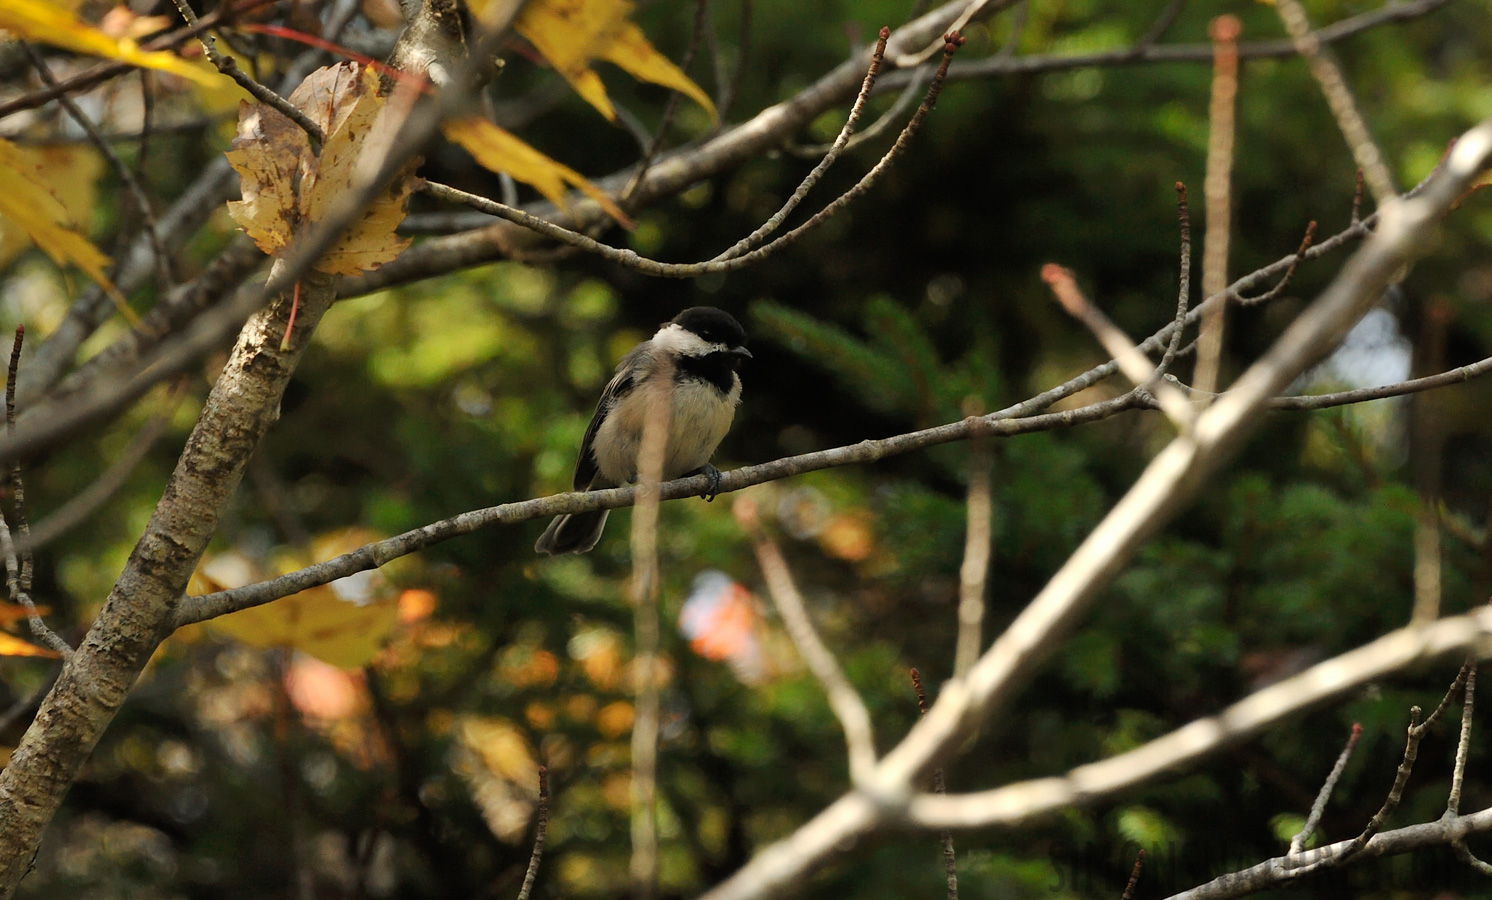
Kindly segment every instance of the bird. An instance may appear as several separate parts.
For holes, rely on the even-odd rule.
[[[729,314],[717,308],[701,306],[685,309],[624,356],[604,390],[581,442],[571,485],[576,492],[602,490],[637,481],[638,452],[651,405],[667,401],[671,410],[661,479],[665,481],[702,473],[710,477],[710,487],[702,496],[711,501],[718,492],[721,474],[709,461],[732,424],[742,387],[737,368],[751,356],[743,327]],[[608,509],[557,516],[536,542],[535,552],[551,556],[590,551],[598,542],[608,516]]]

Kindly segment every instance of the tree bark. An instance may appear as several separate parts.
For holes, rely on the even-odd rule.
[[[160,642],[170,634],[176,605],[258,443],[277,418],[281,396],[315,328],[335,297],[336,278],[315,274],[303,277],[291,348],[282,354],[280,347],[291,312],[291,296],[281,296],[248,320],[224,369],[213,388],[148,525],[102,609],[48,695],[0,777],[0,900],[10,897],[31,866],[44,831],[80,769]]]

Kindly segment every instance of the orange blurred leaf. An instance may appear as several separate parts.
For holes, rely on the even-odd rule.
[[[85,54],[118,60],[135,66],[168,72],[200,84],[208,84],[222,77],[217,71],[206,64],[189,62],[170,52],[142,50],[130,37],[114,37],[86,24],[71,11],[56,3],[45,0],[5,0],[0,5],[0,27],[23,39],[44,43]]]
[[[57,658],[60,654],[56,651],[31,643],[8,633],[0,632],[0,656],[15,656]]]
[[[27,619],[29,614],[27,610],[23,605],[4,602],[0,602],[0,627],[9,627],[16,623]],[[50,611],[48,606],[36,605],[36,612],[40,615],[45,615]]]

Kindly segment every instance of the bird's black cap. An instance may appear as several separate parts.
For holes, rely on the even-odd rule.
[[[744,330],[734,317],[718,308],[701,306],[689,308],[681,312],[671,321],[711,343],[724,345],[728,347],[744,347],[746,335]]]

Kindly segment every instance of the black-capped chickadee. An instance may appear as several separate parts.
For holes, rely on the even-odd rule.
[[[635,481],[643,427],[651,403],[670,402],[671,414],[662,477],[665,481],[700,473],[711,476],[711,489],[705,496],[712,499],[719,486],[720,473],[708,461],[729,429],[742,392],[737,367],[752,354],[745,348],[745,331],[731,315],[713,307],[692,307],[661,326],[652,338],[636,346],[622,359],[602,395],[583,438],[573,477],[574,491],[603,490]],[[557,516],[537,541],[535,551],[549,555],[587,552],[597,544],[607,519],[608,510]]]

